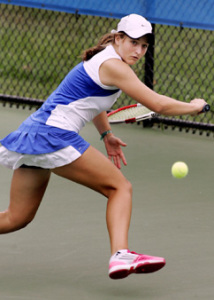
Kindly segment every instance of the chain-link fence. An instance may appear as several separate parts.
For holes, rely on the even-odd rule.
[[[74,14],[31,8],[0,4],[0,94],[44,100],[58,85],[71,68],[81,60],[80,55],[83,50],[95,44],[101,36],[116,27],[118,20],[110,18]],[[150,50],[145,59],[135,65],[134,69],[141,80],[145,82],[156,91],[186,102],[195,97],[205,98],[211,106],[214,106],[214,90],[213,86],[214,76],[214,38],[213,31],[194,29],[155,24],[154,28],[155,34],[155,45]],[[208,124],[213,123],[213,112],[194,117],[181,117],[185,120],[192,122],[202,122]],[[120,106],[133,102],[126,95],[122,95],[116,105]]]

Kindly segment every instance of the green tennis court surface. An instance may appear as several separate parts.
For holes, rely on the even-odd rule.
[[[97,193],[53,175],[43,201],[35,219],[27,228],[15,233],[0,236],[0,300],[68,300],[72,299],[87,300],[114,300],[118,299],[153,300],[214,300],[214,249],[213,234],[214,222],[213,213],[214,209],[213,190],[213,138],[177,132],[169,130],[145,129],[136,125],[115,125],[112,130],[129,145],[124,151],[129,165],[121,169],[134,186],[133,212],[130,233],[130,250],[165,257],[167,262],[165,268],[155,274],[133,275],[125,279],[114,281],[108,278],[109,242],[105,222],[106,199]],[[31,112],[27,110],[0,107],[0,136],[2,137],[17,127],[26,116]],[[12,171],[0,166],[1,186],[0,210],[5,209],[8,203],[10,180]],[[185,179],[179,180],[172,178],[170,171],[172,163],[179,160],[185,161],[189,167],[189,174]],[[82,133],[85,138],[101,151],[105,151],[98,134],[92,124],[88,124]]]

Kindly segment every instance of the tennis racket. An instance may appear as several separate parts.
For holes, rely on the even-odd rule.
[[[130,105],[122,107],[110,112],[107,114],[108,118],[110,124],[127,123],[132,123],[154,118],[154,117],[158,115],[144,106],[138,103],[136,104]],[[204,113],[210,111],[210,105],[206,104],[203,108],[201,112],[202,113]]]
[[[107,114],[108,118],[110,124],[127,123],[132,123],[142,121],[148,119],[150,119],[156,116],[156,113],[150,110],[144,106],[138,103],[136,104],[125,106],[110,112]]]

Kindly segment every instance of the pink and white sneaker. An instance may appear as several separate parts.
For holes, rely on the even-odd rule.
[[[157,271],[163,267],[164,267],[165,263],[166,263],[164,258],[145,255],[143,254],[139,254],[135,252],[131,252],[126,249],[125,249],[117,251],[110,259],[109,264],[109,277],[112,279],[120,279],[124,278],[133,273],[139,274],[144,273],[149,273]]]

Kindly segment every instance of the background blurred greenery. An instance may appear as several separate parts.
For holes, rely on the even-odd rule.
[[[45,100],[51,92],[55,89],[72,67],[82,60],[80,56],[83,50],[95,44],[102,35],[115,28],[118,20],[93,16],[77,15],[53,11],[0,4],[0,23],[1,27],[0,34],[0,94],[14,95]],[[213,83],[214,77],[214,36],[212,31],[201,30],[161,25],[155,25],[154,85],[154,90],[183,101],[187,101],[196,97],[205,98],[212,106],[214,103]],[[143,82],[145,74],[144,69],[145,59],[134,65],[134,70]],[[124,105],[133,102],[130,98],[122,94],[116,106]],[[212,122],[213,115],[210,113],[206,115],[206,122]]]

